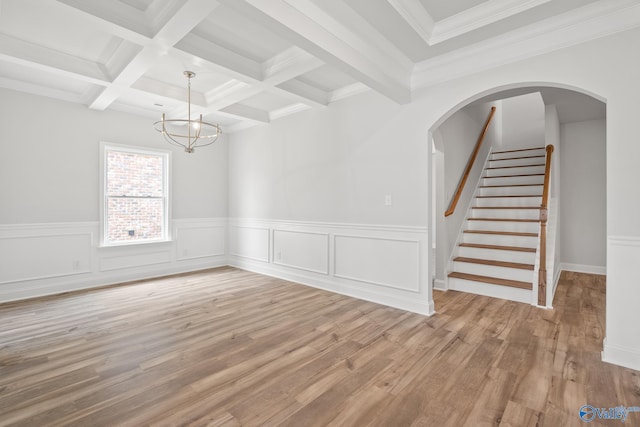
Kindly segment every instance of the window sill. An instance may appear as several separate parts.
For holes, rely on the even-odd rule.
[[[156,245],[160,245],[171,244],[173,241],[173,239],[162,239],[164,240],[141,241],[129,242],[107,243],[101,242],[98,246],[98,248],[115,248],[145,246]]]

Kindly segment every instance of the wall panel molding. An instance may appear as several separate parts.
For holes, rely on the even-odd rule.
[[[107,247],[99,247],[99,222],[78,222],[23,224],[0,224],[0,256],[4,264],[0,271],[0,302],[11,301],[103,286],[123,282],[205,269],[227,265],[226,244],[227,218],[200,218],[172,220],[172,241],[166,242]],[[179,256],[185,249],[188,257]]]
[[[400,239],[362,236],[343,234],[334,234],[334,261],[335,270],[334,275],[341,278],[363,282],[391,288],[414,292],[420,292],[420,241]]]
[[[329,247],[330,234],[316,231],[302,231],[274,228],[272,232],[273,256],[273,263],[281,266],[295,268],[315,273],[329,275],[329,269],[330,245]]]
[[[230,251],[229,264],[236,267],[297,282],[342,294],[424,314],[434,313],[428,266],[426,247],[428,240],[426,227],[409,227],[389,225],[333,223],[234,218],[230,220],[229,246],[237,246],[236,238],[248,239],[262,247],[252,249],[261,253],[262,257],[238,255],[234,251]],[[237,233],[233,229],[254,230],[249,234],[269,231],[270,239],[256,237],[252,239]]]

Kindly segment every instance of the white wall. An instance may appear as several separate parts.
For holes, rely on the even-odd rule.
[[[540,93],[535,92],[502,100],[502,143],[504,149],[514,149],[540,147],[544,145],[545,129],[545,110],[543,101]]]
[[[4,118],[0,131],[0,196],[2,203],[0,213],[0,301],[46,294],[115,282],[197,269],[226,264],[225,243],[227,208],[227,144],[224,140],[190,155],[167,144],[153,128],[151,119],[115,112],[89,110],[86,106],[0,89],[0,116]],[[172,242],[124,247],[99,248],[99,141],[172,150]]]
[[[606,124],[605,120],[588,121],[562,124],[561,129],[561,143],[562,155],[560,168],[561,176],[561,221],[562,225],[561,238],[561,259],[568,269],[604,273],[606,264]]]
[[[229,185],[230,217],[267,218],[348,223],[424,225],[427,217],[425,196],[416,199],[415,194],[427,195],[428,169],[424,167],[429,149],[423,126],[407,127],[397,123],[407,107],[401,107],[372,92],[337,102],[329,108],[304,112],[232,135],[230,141]],[[385,195],[390,195],[393,203],[389,206],[385,205]]]
[[[427,198],[430,168],[425,166],[431,146],[422,123],[402,124],[407,106],[399,106],[372,91],[356,97],[339,101],[324,109],[304,112],[232,135],[229,146],[229,212],[233,226],[230,231],[231,264],[237,266],[425,314],[434,311],[428,274]],[[282,229],[294,231],[296,238],[285,239]],[[326,263],[319,259],[319,253],[326,254]],[[397,257],[405,252],[417,256]],[[391,197],[391,205],[385,203],[386,195]]]

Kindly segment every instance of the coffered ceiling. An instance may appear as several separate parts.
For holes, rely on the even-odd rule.
[[[409,103],[414,90],[453,78],[609,34],[640,26],[640,0],[166,0],[0,0],[0,87],[81,103],[94,110],[115,109],[156,119],[164,112],[175,117],[186,115],[186,69],[198,74],[192,82],[192,113],[203,113],[207,119],[221,124],[224,132],[232,132],[311,108],[322,108],[340,99],[371,89],[400,104]],[[537,48],[522,52],[523,43]]]

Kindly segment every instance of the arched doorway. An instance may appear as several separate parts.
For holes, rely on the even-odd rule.
[[[459,113],[483,104],[495,103],[531,94],[538,93],[548,110],[547,114],[555,114],[557,121],[554,128],[553,120],[545,122],[547,138],[555,139],[555,145],[559,146],[554,167],[561,169],[554,193],[559,197],[558,214],[559,228],[556,232],[554,270],[549,281],[552,296],[560,269],[600,274],[606,273],[606,177],[605,173],[606,115],[605,99],[579,88],[555,83],[521,83],[490,89],[467,99],[449,110],[429,128],[429,163],[432,167],[430,195],[429,223],[433,231],[429,251],[430,270],[434,289],[446,289],[446,277],[448,262],[456,246],[450,235],[459,236],[444,226],[442,203],[448,203],[450,196],[445,188],[447,135],[443,134],[443,130]],[[547,307],[552,307],[552,298],[547,298]],[[563,160],[562,147],[565,148],[567,159]],[[472,146],[475,140],[465,142]],[[461,209],[467,209],[468,201]],[[563,188],[566,197],[562,198]],[[575,159],[569,163],[568,158]]]

